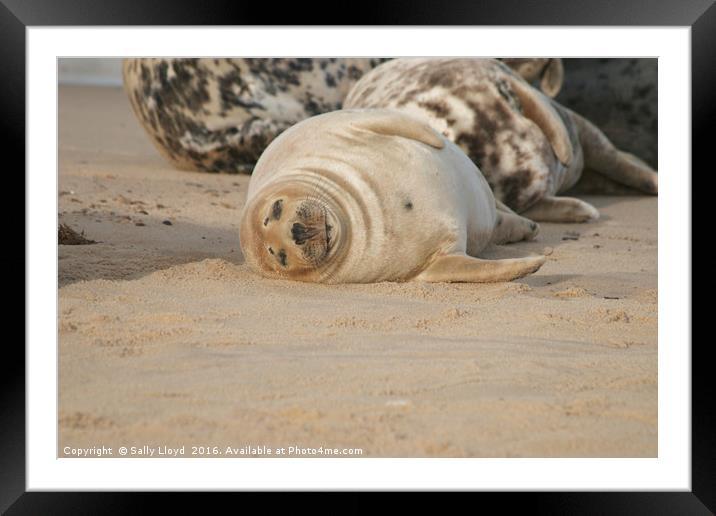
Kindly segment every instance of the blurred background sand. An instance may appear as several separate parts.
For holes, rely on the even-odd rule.
[[[97,243],[90,245],[59,245],[59,454],[65,447],[118,446],[285,446],[363,448],[363,456],[400,457],[492,456],[501,457],[655,457],[657,453],[657,197],[585,197],[602,212],[602,219],[592,224],[543,224],[537,241],[492,249],[489,257],[507,257],[554,249],[538,274],[505,284],[395,284],[325,286],[266,280],[253,275],[243,263],[238,240],[238,218],[250,177],[175,171],[160,157],[135,119],[121,88],[61,85],[59,91],[59,219]]]

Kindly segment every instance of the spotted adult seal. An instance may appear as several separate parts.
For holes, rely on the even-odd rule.
[[[123,61],[124,86],[136,116],[162,155],[179,169],[229,173],[250,172],[261,153],[275,136],[295,123],[314,115],[339,109],[349,89],[364,73],[385,60],[380,58],[185,58],[131,58]]]
[[[231,173],[250,173],[263,150],[281,132],[295,123],[312,116],[341,108],[349,89],[365,73],[388,58],[133,58],[123,60],[124,86],[137,118],[163,156],[179,169]],[[538,80],[554,94],[562,84],[560,59],[511,59],[510,63],[528,80]]]
[[[534,237],[538,230],[537,224],[519,216],[495,201],[489,186],[477,168],[462,151],[423,122],[401,113],[382,110],[345,110],[320,115],[298,123],[274,140],[260,158],[250,181],[240,226],[241,248],[248,264],[255,270],[268,277],[324,283],[361,283],[414,280],[425,281],[474,282],[507,281],[536,271],[546,260],[543,256],[498,260],[485,260],[474,257],[490,243],[505,243]]]
[[[362,77],[350,91],[344,104],[345,108],[390,108],[419,117],[461,147],[483,172],[496,197],[516,212],[536,221],[581,222],[598,218],[599,213],[593,206],[577,198],[556,196],[572,187],[579,179],[585,166],[616,181],[650,194],[657,194],[657,173],[633,155],[617,150],[600,130],[584,118],[559,104],[531,86],[514,71],[498,60],[467,58],[403,58],[384,63]]]

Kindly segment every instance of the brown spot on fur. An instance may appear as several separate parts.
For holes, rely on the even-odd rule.
[[[494,102],[492,107],[495,114],[506,121],[510,118],[512,113],[508,109],[503,102],[498,100]]]
[[[529,169],[519,169],[513,174],[501,178],[498,187],[501,196],[501,200],[508,206],[513,209],[518,206],[524,204],[524,200],[521,197],[524,192],[533,181],[533,172]]]
[[[455,140],[456,144],[467,151],[468,156],[481,168],[484,166],[485,149],[485,145],[483,141],[471,133],[461,133]]]
[[[498,113],[499,117],[492,117],[492,113],[488,114],[479,103],[466,99],[465,102],[474,114],[474,123],[471,131],[459,134],[456,139],[455,142],[466,151],[469,157],[481,168],[485,167],[489,173],[489,163],[486,162],[486,154],[485,149],[486,143],[494,141],[494,137],[500,127],[506,124],[506,119],[509,115],[508,110]]]
[[[425,79],[426,84],[432,87],[437,86],[441,86],[447,88],[451,88],[454,84],[454,79],[453,74],[447,73],[440,71],[435,71],[437,72],[430,73]]]
[[[450,109],[447,104],[443,101],[436,100],[427,101],[421,102],[417,105],[433,113],[440,118],[444,118],[450,113]]]
[[[498,92],[504,101],[513,109],[518,112],[522,112],[522,108],[518,98],[512,90],[510,86],[506,81],[502,80],[497,80],[496,85]],[[499,101],[495,103],[495,107],[501,109],[505,109]]]
[[[401,107],[407,104],[413,100],[418,94],[427,90],[420,88],[414,88],[401,96],[400,101],[396,105],[397,107]]]

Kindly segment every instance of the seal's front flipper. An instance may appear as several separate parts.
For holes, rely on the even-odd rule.
[[[438,149],[444,148],[444,139],[426,122],[398,111],[384,110],[345,110],[363,113],[363,115],[350,124],[352,127],[390,136],[399,136],[415,140],[426,144]]]
[[[537,271],[546,261],[545,256],[534,256],[522,258],[495,260],[487,260],[471,257],[464,254],[452,254],[438,257],[426,269],[413,279],[418,281],[433,282],[501,282],[514,280]]]
[[[510,83],[520,102],[524,115],[538,126],[547,138],[557,158],[563,165],[568,166],[572,161],[574,151],[564,122],[552,105],[550,99],[516,75]]]
[[[545,222],[567,223],[578,222],[586,222],[595,220],[599,218],[599,214],[598,210],[588,203],[579,199],[570,197],[548,197],[543,198],[534,205],[522,213],[523,216],[536,221]]]
[[[531,240],[535,238],[539,232],[539,225],[531,220],[516,214],[508,207],[496,199],[496,214],[497,218],[491,241],[496,244],[503,244],[522,241],[523,240]]]

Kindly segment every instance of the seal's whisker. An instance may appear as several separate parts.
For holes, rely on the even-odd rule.
[[[321,187],[326,180],[325,176],[319,175],[318,180],[314,185],[312,189],[308,195],[308,198],[315,201],[320,204],[324,203],[327,199],[327,192],[323,191]]]

